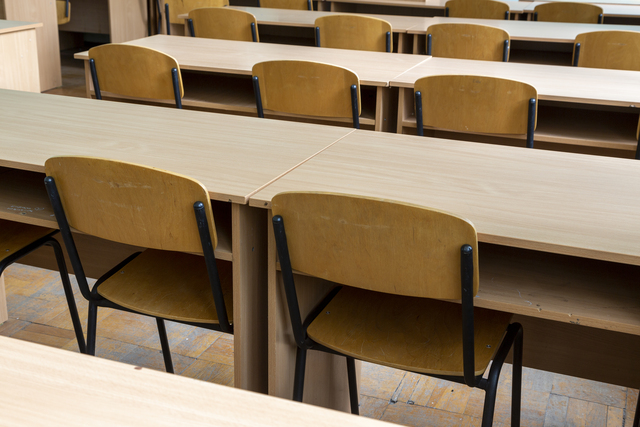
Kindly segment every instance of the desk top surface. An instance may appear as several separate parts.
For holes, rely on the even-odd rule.
[[[26,30],[38,28],[43,26],[43,23],[24,22],[20,21],[0,20],[0,34],[9,33]]]
[[[342,2],[347,3],[376,5],[391,6],[408,7],[423,8],[444,9],[445,5],[448,0],[330,0],[338,3]],[[500,0],[504,3],[508,4],[511,12],[516,13],[522,13],[528,4],[530,2],[522,1]]]
[[[477,61],[431,57],[429,60],[404,73],[390,82],[390,86],[403,87],[413,87],[414,82],[421,77],[446,74],[459,75],[474,75],[496,77],[521,81],[533,85],[537,90],[539,99],[601,105],[609,105],[626,107],[640,105],[640,73],[633,71],[613,70],[578,67],[496,62],[492,61]]]
[[[606,4],[598,2],[593,4],[602,7],[605,18],[608,16],[613,17],[632,17],[630,18],[640,17],[640,7],[635,4]],[[523,9],[527,13],[533,13],[536,6],[547,2],[531,2]],[[566,1],[570,0],[563,0]]]
[[[361,84],[366,85],[387,87],[390,80],[425,60],[425,56],[413,55],[400,55],[389,53],[360,51],[275,44],[246,42],[163,35],[151,36],[126,43],[153,48],[173,56],[180,65],[181,69],[244,75],[251,75],[252,66],[260,62],[272,60],[302,60],[322,62],[336,65],[350,69],[359,76]],[[75,54],[76,59],[88,60],[88,51]]]
[[[180,376],[165,373],[6,337],[0,337],[0,376],[4,385],[0,389],[0,410],[4,427],[41,425],[72,427],[87,426],[174,426],[178,425],[235,427],[246,426],[290,426],[311,425],[327,427],[332,426],[391,426],[384,422],[309,405]]]
[[[0,90],[0,126],[2,133],[0,140],[0,166],[42,172],[47,158],[59,155],[81,155],[103,157],[133,162],[181,173],[199,180],[208,190],[212,199],[243,204],[247,203],[249,195],[352,131],[353,129],[174,109],[15,91]]]
[[[269,207],[273,196],[284,191],[327,191],[390,199],[432,207],[461,215],[475,224],[480,241],[530,249],[640,265],[640,215],[640,198],[636,197],[640,184],[640,162],[633,160],[621,159],[401,135],[356,131],[251,197],[250,206]]]
[[[418,23],[409,29],[407,33],[414,34],[424,34],[430,25],[445,23],[467,23],[485,25],[500,28],[508,32],[510,36],[511,40],[518,40],[563,43],[573,43],[578,34],[595,31],[609,31],[613,30],[626,31],[640,31],[640,26],[597,24],[566,23],[510,20],[489,20],[464,18],[435,17],[431,18],[414,18]]]

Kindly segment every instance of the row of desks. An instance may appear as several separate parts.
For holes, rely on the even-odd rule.
[[[288,122],[0,90],[0,122],[4,133],[0,143],[0,218],[55,228],[51,209],[42,185],[44,161],[53,155],[86,155],[114,158],[171,170],[199,179],[210,192],[221,242],[215,256],[233,264],[235,331],[234,371],[236,387],[291,397],[294,345],[288,325],[278,277],[273,240],[269,238],[270,201],[276,192],[292,190],[333,191],[393,199],[440,208],[466,217],[476,225],[480,242],[481,282],[475,305],[515,313],[526,329],[525,365],[637,388],[640,379],[636,358],[640,347],[640,288],[636,287],[639,270],[640,200],[634,194],[640,183],[640,170],[636,161],[461,142]],[[344,364],[329,355],[315,355],[309,360],[307,402],[343,409],[347,407]],[[77,237],[83,258],[93,262],[87,272],[94,277],[136,249]],[[313,278],[299,278],[302,311],[309,310],[329,285],[314,283]],[[42,266],[52,262],[34,257],[27,261]],[[329,376],[320,367],[336,367]]]
[[[634,106],[640,105],[640,76],[637,72],[584,68],[435,58],[418,55],[399,55],[384,53],[232,41],[158,35],[127,43],[153,48],[173,56],[181,66],[186,94],[182,104],[189,107],[256,115],[253,90],[249,76],[254,64],[262,61],[282,59],[308,60],[335,64],[353,70],[359,77],[364,88],[362,125],[377,130],[404,132],[415,128],[415,118],[413,114],[412,87],[418,77],[437,74],[475,74],[521,80],[536,87],[540,101],[536,142],[555,149],[574,150],[601,150],[596,152],[620,156],[633,157],[637,143],[634,133],[639,119]],[[88,51],[74,56],[85,61],[87,93],[91,97],[91,81],[88,64]]]

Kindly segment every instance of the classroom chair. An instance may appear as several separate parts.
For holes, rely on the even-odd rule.
[[[168,320],[233,334],[233,316],[231,266],[229,262],[217,262],[213,253],[218,242],[209,195],[201,183],[183,175],[125,162],[88,157],[53,157],[45,162],[45,183],[64,242],[82,294],[89,301],[87,340],[87,354],[95,355],[98,307],[107,307],[148,316],[156,319],[166,371],[174,373],[164,321]],[[97,280],[93,288],[89,287],[70,228],[89,235],[112,241],[147,248],[123,261]]]
[[[70,0],[56,0],[57,15],[58,25],[62,25],[70,22]]]
[[[358,76],[348,69],[333,65],[308,61],[286,60],[276,60],[263,62],[255,64],[252,69],[254,92],[259,117],[264,118],[264,109],[290,114],[337,118],[351,118],[354,129],[359,127],[359,117],[361,112],[360,85]]]
[[[308,10],[312,11],[313,9],[312,0],[257,0],[257,6],[267,8],[287,9],[296,10]]]
[[[493,0],[448,0],[445,5],[445,16],[466,18],[489,19],[504,19],[508,20],[510,17],[509,6],[505,3]]]
[[[422,136],[424,126],[460,132],[517,135],[526,134],[526,148],[533,148],[537,108],[537,91],[533,86],[517,81],[490,77],[462,75],[436,75],[418,79],[414,85],[417,128],[418,135]]]
[[[229,5],[229,0],[162,0],[164,3],[165,31],[167,35],[171,35],[171,24],[183,25],[183,20],[178,18],[179,15],[188,13],[192,10],[197,8],[214,7],[224,7]],[[162,19],[161,0],[156,0],[158,17],[157,27],[158,29],[158,33],[160,33],[162,26]]]
[[[184,94],[179,65],[173,57],[151,48],[122,44],[108,44],[91,48],[89,52],[91,73],[96,99],[102,99],[102,91],[138,98],[162,100],[174,99],[177,108],[182,108],[181,100]]]
[[[537,5],[534,9],[533,21],[576,23],[586,23],[603,24],[603,9],[599,6],[587,3],[557,2],[551,2]]]
[[[200,8],[189,11],[189,18],[187,22],[192,37],[199,37],[217,39],[259,42],[259,38],[257,26],[257,21],[254,15],[248,12],[227,8]]]
[[[315,19],[315,27],[316,47],[322,47],[359,50],[383,52],[391,52],[393,48],[392,43],[392,27],[390,23],[384,20],[376,18],[353,14],[333,14]]]
[[[621,70],[640,71],[640,33],[632,31],[596,31],[594,32],[584,33],[577,35],[574,43],[573,60],[573,65],[581,67],[614,69]],[[639,144],[636,149],[635,158],[640,160],[640,120],[636,135]]]
[[[351,408],[352,413],[358,414],[358,393],[354,359],[356,359],[482,388],[486,391],[482,426],[492,425],[499,374],[509,350],[513,347],[511,426],[518,426],[520,418],[523,328],[517,323],[510,323],[513,314],[473,307],[473,299],[479,288],[477,235],[474,226],[465,219],[440,211],[410,204],[343,194],[290,192],[277,195],[272,199],[273,225],[288,309],[297,348],[293,400],[302,401],[306,360],[308,349],[346,356]],[[306,318],[302,320],[295,286],[294,271],[338,284]],[[491,360],[488,378],[482,378]],[[443,300],[462,300],[461,304]]]
[[[483,25],[458,23],[443,23],[430,26],[427,31],[427,54],[436,57],[496,61],[508,62],[510,50],[510,38],[509,33],[502,29]]]
[[[44,246],[49,246],[53,249],[61,280],[80,353],[86,353],[86,346],[81,324],[79,318],[72,288],[63,253],[60,243],[53,236],[59,231],[52,229],[0,219],[0,277],[4,272],[6,268],[32,252]]]

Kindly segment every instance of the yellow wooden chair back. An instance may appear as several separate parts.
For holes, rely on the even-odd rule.
[[[256,17],[251,13],[239,10],[227,8],[200,8],[189,11],[189,18],[192,19],[196,37],[242,41],[253,41],[252,35],[251,24],[255,24],[257,41],[259,41],[258,27]]]
[[[187,14],[192,10],[197,8],[216,7],[224,7],[229,5],[229,0],[161,0],[162,7],[167,4],[169,5],[169,19],[171,24],[183,24],[184,20],[178,18],[178,15]],[[163,7],[162,13],[166,10]]]
[[[478,289],[477,237],[474,226],[466,220],[444,212],[409,204],[349,195],[325,193],[282,193],[275,196],[272,201],[273,215],[282,215],[293,269],[334,282],[364,289],[407,296],[447,299],[461,299],[460,259],[461,247],[466,244],[474,248],[474,296]]]
[[[252,75],[258,77],[263,108],[286,113],[325,117],[352,118],[351,95],[350,86],[356,85],[358,96],[358,116],[361,110],[359,77],[352,71],[338,66],[316,62],[289,60],[278,60],[258,63],[253,66]]]
[[[359,15],[351,14],[336,14],[317,18],[315,21],[315,27],[319,28],[320,36],[320,47],[387,52],[387,33],[392,33],[392,27],[390,23],[381,19]],[[392,44],[390,44],[391,51],[393,49]]]
[[[84,233],[121,243],[155,249],[197,253],[203,253],[193,206],[198,201],[204,203],[214,249],[217,244],[217,240],[210,201],[207,190],[198,181],[179,174],[125,162],[88,157],[55,157],[45,161],[46,174],[54,178],[70,226]]]
[[[66,8],[67,8],[65,0],[57,0],[56,3],[57,17],[58,25],[63,25],[70,22],[71,9],[71,5],[69,2],[69,6],[68,15]]]
[[[298,10],[313,10],[309,8],[309,2],[306,0],[259,0],[260,7],[269,8],[285,9]]]
[[[640,32],[630,31],[594,31],[596,32],[583,33],[578,35],[575,40],[574,47],[574,57],[575,59],[576,44],[580,43],[579,53],[577,66],[584,67],[640,71]]]
[[[537,109],[537,91],[533,86],[517,81],[491,77],[456,75],[439,75],[421,78],[415,82],[414,91],[422,94],[423,121],[425,127],[441,128],[454,131],[505,134],[527,134],[529,99],[535,99]]]
[[[508,32],[499,28],[476,24],[454,23],[442,23],[433,25],[428,28],[427,33],[431,35],[431,55],[436,57],[496,61],[503,61],[504,49],[505,41],[511,41]]]
[[[150,48],[121,44],[109,44],[96,47],[89,50],[89,58],[94,60],[99,83],[101,91],[139,98],[158,99],[175,99],[171,70],[175,67],[178,72],[181,98],[184,94],[184,91],[178,63],[174,58],[164,53]]]
[[[550,22],[581,23],[600,23],[600,17],[603,13],[603,9],[599,6],[586,3],[560,2],[551,2],[537,5],[534,10],[536,20]]]
[[[448,11],[448,16],[453,17],[487,19],[506,19],[507,13],[510,10],[508,4],[493,0],[450,0],[446,2],[445,6]]]

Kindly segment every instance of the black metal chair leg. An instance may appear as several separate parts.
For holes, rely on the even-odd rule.
[[[356,371],[355,366],[355,362],[354,358],[346,356],[349,387],[350,403],[351,409],[351,413],[355,415],[359,415],[359,396],[358,392]]]
[[[493,420],[495,408],[495,404],[497,389],[498,382],[496,377],[495,381],[489,380],[488,386],[485,391],[485,397],[483,413],[482,420],[482,427],[491,427],[493,423]]]
[[[46,244],[53,248],[59,270],[60,275],[72,322],[78,345],[80,353],[86,353],[86,346],[81,323],[79,317],[72,288],[63,254],[62,249],[58,241],[52,238]]]
[[[156,317],[157,326],[165,365],[166,372],[170,373],[174,373],[170,349],[165,327],[164,320]]]
[[[297,349],[294,382],[293,400],[295,401],[302,402],[303,396],[304,387],[305,371],[306,364],[307,350],[299,347]]]
[[[521,412],[522,375],[523,340],[523,329],[520,328],[514,342],[513,353],[512,391],[511,418],[511,426],[516,427],[520,426]]]
[[[97,315],[98,308],[95,303],[89,302],[88,314],[87,327],[87,336],[86,353],[90,355],[95,355],[96,341]]]

